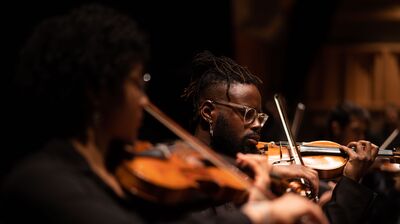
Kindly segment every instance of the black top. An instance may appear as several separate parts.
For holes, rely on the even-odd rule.
[[[351,224],[365,223],[371,216],[372,209],[376,201],[377,194],[370,189],[344,176],[340,180],[336,185],[332,194],[332,198],[324,207],[324,211],[327,216],[330,223]]]
[[[80,154],[76,152],[71,144],[66,141],[52,141],[43,150],[21,162],[8,177],[2,186],[1,190],[0,211],[2,212],[0,221],[7,223],[92,223],[100,224],[105,223],[206,223],[247,223],[251,222],[244,214],[237,210],[226,215],[222,214],[217,216],[212,214],[204,216],[187,215],[179,208],[169,208],[146,201],[136,197],[125,199],[119,197],[92,171],[87,163]]]

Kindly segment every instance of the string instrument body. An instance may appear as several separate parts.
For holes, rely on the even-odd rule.
[[[175,205],[199,203],[206,203],[221,204],[230,201],[237,203],[242,203],[247,199],[248,193],[245,186],[238,180],[230,177],[225,170],[204,163],[204,159],[200,154],[193,150],[186,147],[182,147],[183,144],[178,144],[169,149],[166,145],[159,145],[151,149],[138,152],[133,159],[124,161],[117,169],[116,174],[122,185],[131,193],[148,200],[168,205]]]
[[[159,144],[154,146],[147,142],[139,142],[135,146],[132,152],[136,155],[131,159],[123,161],[116,169],[116,174],[122,186],[132,194],[150,201],[157,202],[168,205],[193,205],[191,204],[207,205],[211,204],[218,205],[228,202],[232,202],[238,204],[244,203],[248,197],[248,191],[243,183],[234,178],[225,170],[212,165],[202,156],[198,153],[182,143],[174,143],[173,145]],[[283,179],[278,174],[270,173],[271,185],[275,194],[279,196],[287,192],[293,192],[300,195],[307,196],[309,190],[305,189],[302,185],[295,181]],[[224,158],[232,164],[236,163],[233,159]]]
[[[334,142],[321,140],[323,141],[317,141],[305,143],[298,143],[297,146],[298,147],[305,166],[315,169],[318,173],[321,179],[331,179],[342,175],[343,170],[348,160],[347,154],[340,150],[340,145]],[[273,142],[259,142],[257,146],[258,149],[267,155],[269,162],[274,165],[286,165],[294,163],[288,151],[288,147],[286,142],[281,142],[277,144]],[[378,151],[378,156],[386,157],[389,158],[392,163],[400,163],[400,149],[386,149]]]

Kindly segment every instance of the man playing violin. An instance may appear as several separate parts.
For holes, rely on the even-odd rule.
[[[195,136],[221,154],[235,158],[237,153],[259,153],[256,146],[260,138],[260,131],[269,116],[261,112],[261,94],[259,88],[261,84],[261,80],[246,68],[226,57],[217,57],[208,52],[204,52],[197,55],[193,62],[193,77],[191,82],[185,90],[183,96],[191,102],[193,106],[195,130]],[[369,208],[374,198],[374,193],[363,187],[358,182],[375,159],[378,147],[367,141],[359,141],[340,147],[349,154],[349,161],[345,167],[342,179],[334,190],[332,199],[324,208],[331,222],[336,223],[360,223],[367,216]],[[316,171],[300,165],[290,165],[288,166],[274,166],[273,171],[285,178],[303,177],[311,181],[314,186],[318,191],[318,175]],[[349,148],[354,147],[355,151]]]
[[[206,216],[201,219],[183,214],[177,209],[140,197],[125,190],[114,172],[127,146],[132,146],[136,141],[144,107],[149,102],[142,89],[142,72],[148,53],[147,42],[134,21],[110,8],[97,5],[87,5],[74,10],[68,14],[48,19],[38,26],[22,52],[18,80],[24,97],[28,99],[24,108],[31,108],[29,115],[31,127],[24,123],[26,129],[38,132],[35,128],[39,126],[45,131],[33,135],[41,139],[35,139],[43,148],[26,156],[12,171],[1,186],[0,195],[1,223],[10,223],[177,223],[264,223],[268,222],[292,223],[305,216],[319,223],[328,223],[319,206],[296,195],[288,195],[273,201],[263,200],[247,202],[238,210],[227,216]],[[279,210],[287,205],[291,205],[283,215]],[[244,155],[241,162],[248,160]]]
[[[375,223],[379,222],[388,223],[398,223],[400,220],[400,215],[398,212],[400,205],[400,190],[398,186],[396,187],[396,180],[398,185],[400,169],[398,168],[398,164],[391,163],[385,158],[378,157],[368,171],[363,177],[361,183],[373,190],[378,194],[376,205],[374,207],[372,212],[373,216],[369,221],[369,223]],[[370,121],[370,114],[366,109],[352,102],[347,101],[339,104],[331,110],[328,120],[328,139],[343,144],[346,142],[353,141],[364,138],[368,135],[368,129]],[[385,138],[389,137],[390,133],[386,132],[387,136],[381,136],[380,138]],[[381,143],[384,139],[379,139]],[[389,131],[393,131],[394,127]],[[390,145],[397,145],[392,143]],[[387,149],[392,148],[388,146]]]

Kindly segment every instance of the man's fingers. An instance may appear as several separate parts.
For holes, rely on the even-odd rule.
[[[373,160],[375,160],[378,154],[379,148],[378,146],[372,143],[371,144],[371,155]]]
[[[310,181],[316,193],[317,192],[319,191],[319,183],[318,172],[310,168],[305,166],[292,164],[293,165],[286,165],[282,166],[276,165],[278,166],[271,166],[274,168],[274,172],[279,175],[283,178],[304,178]]]
[[[346,146],[341,145],[339,148],[342,150],[351,158],[357,157],[357,153],[354,151],[355,147],[355,146],[348,144],[350,145]]]
[[[240,154],[238,154],[237,161],[240,164],[238,165],[247,166],[251,167],[254,172],[259,171],[259,166],[257,161],[246,155]]]
[[[270,181],[269,178],[269,166],[267,160],[262,158],[263,157],[259,155],[243,154],[239,153],[238,155],[237,153],[237,161],[240,165],[249,166],[253,171],[255,175],[255,184],[259,184],[259,187],[263,187],[268,186]]]
[[[319,181],[318,172],[312,169],[307,169],[305,172],[307,176],[306,175],[306,179],[310,180],[313,186],[315,193],[317,193],[318,195],[319,189]]]
[[[238,153],[237,156],[237,163],[241,165],[250,165],[246,163],[251,163],[251,167],[252,166],[260,166],[261,170],[263,170],[263,172],[269,172],[270,168],[267,158],[265,156],[254,154],[246,154]]]

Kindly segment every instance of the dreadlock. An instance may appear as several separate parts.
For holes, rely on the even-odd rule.
[[[262,83],[260,78],[252,74],[247,68],[240,65],[228,57],[223,56],[217,57],[207,50],[198,54],[194,57],[192,71],[192,76],[190,84],[185,89],[182,97],[191,102],[194,110],[195,120],[197,119],[197,111],[200,105],[200,98],[212,87],[218,84],[226,84],[227,86],[225,94],[228,100],[230,100],[229,93],[230,87],[232,83],[249,84],[255,84],[259,89]]]

